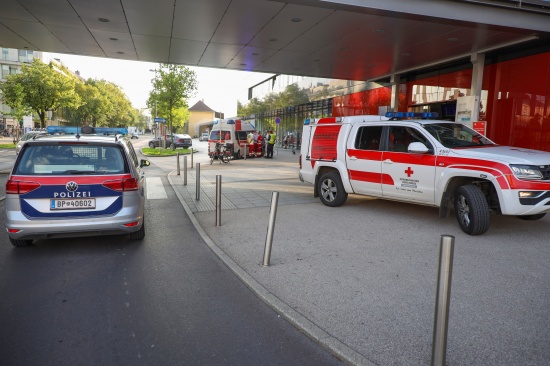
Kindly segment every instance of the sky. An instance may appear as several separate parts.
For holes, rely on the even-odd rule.
[[[62,54],[49,53],[45,56],[58,59],[73,72],[79,71],[82,78],[103,79],[115,83],[121,87],[134,107],[138,109],[146,108],[146,101],[152,88],[151,81],[155,73],[150,71],[159,67],[158,63],[143,62]],[[268,74],[231,70],[188,66],[197,73],[198,87],[196,96],[187,101],[190,107],[200,100],[213,110],[224,113],[226,118],[237,116],[237,99],[245,103],[248,88],[272,76],[272,74]],[[144,114],[154,115],[154,111],[144,110]]]

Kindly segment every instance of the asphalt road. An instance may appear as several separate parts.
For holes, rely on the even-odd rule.
[[[0,360],[1,365],[258,365],[334,365],[342,363],[297,330],[253,294],[206,246],[192,225],[159,167],[153,162],[147,176],[161,176],[167,195],[166,199],[148,200],[146,206],[146,237],[142,242],[131,241],[125,236],[34,241],[35,245],[28,248],[13,248],[5,234],[0,236]],[[4,227],[4,206],[0,202],[0,225]]]

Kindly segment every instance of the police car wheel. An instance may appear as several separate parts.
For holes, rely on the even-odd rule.
[[[465,185],[458,188],[455,195],[454,202],[455,212],[457,220],[462,230],[469,235],[479,235],[484,233],[488,230],[490,222],[490,213],[487,201],[483,193],[480,188],[474,185]]]
[[[29,246],[32,244],[32,240],[27,240],[15,239],[9,238],[12,245],[16,247],[24,247]]]
[[[138,231],[131,233],[130,234],[130,239],[135,240],[142,240],[145,236],[145,224],[144,221],[141,227]]]
[[[532,221],[541,219],[542,218],[547,214],[545,213],[539,213],[541,214],[525,215],[517,216],[519,219]]]
[[[340,177],[338,173],[334,172],[329,172],[322,175],[318,183],[318,192],[321,202],[326,205],[332,207],[336,207],[342,205],[346,200],[348,195],[345,191]]]

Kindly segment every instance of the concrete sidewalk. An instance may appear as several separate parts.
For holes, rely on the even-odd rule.
[[[195,170],[189,170],[185,187],[182,178],[173,172],[168,176],[183,205],[210,247],[251,289],[299,328],[347,362],[360,365],[425,365],[430,364],[433,320],[440,234],[454,235],[456,241],[447,355],[447,363],[454,365],[550,365],[550,282],[548,232],[550,218],[529,223],[512,217],[493,216],[489,232],[482,236],[471,237],[461,232],[454,216],[440,221],[437,209],[350,195],[346,204],[337,208],[326,207],[312,196],[313,187],[298,180],[298,156],[280,148],[273,160],[260,158],[234,161],[228,164],[201,164],[201,189],[199,202],[195,198]],[[280,192],[270,267],[261,267],[266,235],[272,191]],[[222,225],[215,228],[215,175],[222,175]]]

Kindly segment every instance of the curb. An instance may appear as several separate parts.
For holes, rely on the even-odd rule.
[[[172,176],[175,171],[171,171],[167,176],[169,182],[182,206],[186,212],[195,228],[206,244],[231,271],[262,300],[273,309],[302,332],[317,343],[345,362],[352,365],[371,366],[375,366],[375,364],[337,339],[332,336],[295,310],[271,293],[243,269],[230,257],[221,249],[217,245],[208,235],[202,227],[172,181]]]

